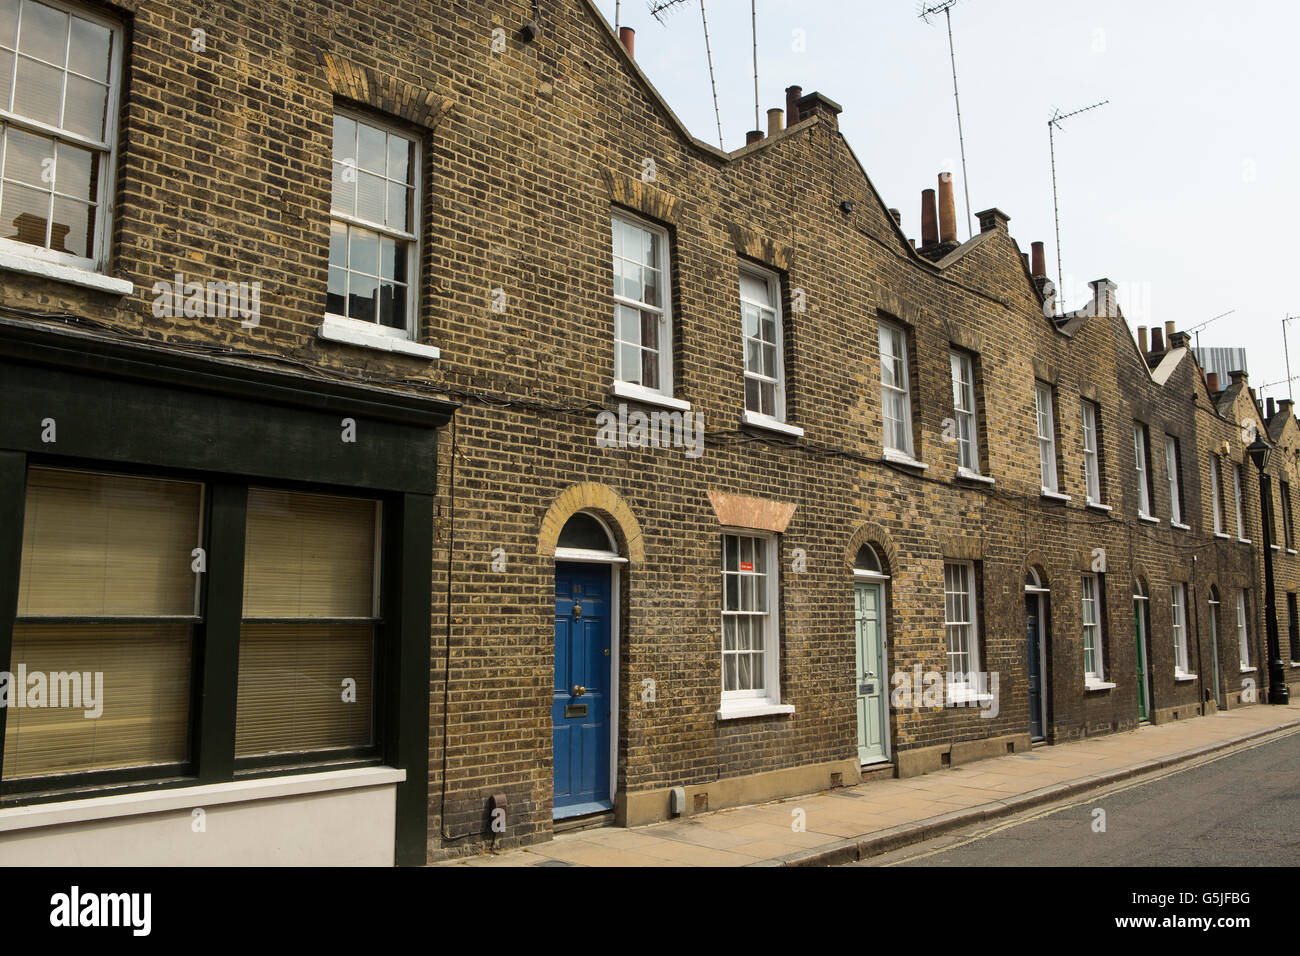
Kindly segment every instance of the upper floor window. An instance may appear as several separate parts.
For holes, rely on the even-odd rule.
[[[0,138],[3,171],[0,192],[0,247],[32,259],[100,271],[106,264],[114,164],[123,34],[119,24],[82,9],[50,0],[8,0],[0,8]]]
[[[971,356],[965,352],[951,351],[950,358],[952,381],[955,433],[958,449],[958,463],[960,468],[975,474],[980,473],[980,461],[973,364]]]
[[[418,191],[419,143],[415,137],[367,116],[339,110],[334,115],[330,246],[326,311],[331,315],[367,323],[369,330],[401,338],[415,338],[418,291],[419,203]]]
[[[1147,451],[1148,443],[1146,426],[1135,421],[1133,429],[1135,457],[1135,464],[1137,479],[1138,511],[1140,517],[1151,517],[1151,505]]]
[[[884,449],[915,457],[913,438],[907,345],[906,334],[902,327],[883,321],[879,325],[879,341],[881,368],[883,439]]]
[[[615,380],[667,397],[672,396],[671,316],[670,299],[671,282],[668,259],[668,235],[665,230],[624,213],[612,216],[612,244],[615,315]]]
[[[1100,477],[1098,427],[1098,409],[1096,404],[1085,399],[1082,403],[1083,463],[1087,504],[1098,504],[1102,503]]]
[[[1224,517],[1221,480],[1218,455],[1211,455],[1209,472],[1212,503],[1213,529],[1216,534],[1224,534]]]
[[[1037,382],[1035,388],[1036,427],[1040,459],[1040,473],[1042,491],[1053,493],[1058,492],[1052,386],[1042,382]]]
[[[1179,448],[1178,441],[1175,437],[1166,435],[1165,442],[1166,473],[1169,487],[1170,509],[1170,517],[1171,523],[1182,524],[1181,496],[1180,489],[1181,481]]]
[[[740,273],[740,293],[745,361],[745,411],[780,421],[785,421],[785,407],[783,353],[783,337],[779,277],[774,273],[745,266]]]
[[[1290,486],[1287,481],[1279,481],[1279,490],[1283,530],[1283,538],[1284,546],[1289,550],[1294,550],[1293,521]]]
[[[1243,501],[1242,478],[1241,465],[1233,463],[1233,485],[1236,515],[1237,536],[1239,540],[1246,541],[1246,533]]]

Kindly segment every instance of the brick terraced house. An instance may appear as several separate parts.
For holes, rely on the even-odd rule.
[[[892,775],[923,773],[1001,753],[1254,703],[1268,690],[1262,557],[1271,533],[1287,680],[1299,655],[1294,511],[1300,432],[1288,402],[1264,416],[1242,374],[1219,389],[1172,326],[1134,339],[1104,278],[1080,310],[1056,315],[1037,246],[1024,257],[999,209],[979,213],[981,232],[958,244],[949,178],[922,193],[922,240],[909,241],[838,130],[836,102],[792,87],[765,134],[729,154],[690,136],[590,0],[362,4],[8,0],[0,5],[0,75],[7,71],[0,198],[0,659],[9,662],[0,749],[0,861],[405,863],[536,842],[569,825],[632,825]],[[1271,446],[1272,532],[1246,448],[1257,433]]]

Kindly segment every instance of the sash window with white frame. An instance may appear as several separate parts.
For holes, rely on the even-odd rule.
[[[722,707],[761,703],[779,704],[779,620],[778,609],[777,540],[775,536],[736,531],[724,533],[722,543]]]
[[[419,260],[419,172],[421,168],[420,145],[415,136],[364,114],[340,109],[334,113],[331,220],[326,314],[360,323],[365,331],[401,338],[416,338]]]
[[[1233,484],[1236,518],[1237,538],[1242,541],[1246,541],[1246,530],[1244,509],[1241,466],[1235,462],[1232,466],[1233,472]]]
[[[667,397],[672,397],[671,279],[668,259],[669,242],[666,230],[620,211],[612,216],[612,243],[615,362],[615,380]]]
[[[1098,430],[1097,425],[1098,413],[1096,404],[1088,400],[1083,400],[1081,408],[1083,435],[1083,464],[1086,500],[1088,504],[1102,504],[1098,448]]]
[[[1104,681],[1104,655],[1102,637],[1102,620],[1099,577],[1095,574],[1087,574],[1082,577],[1081,598],[1081,614],[1084,657],[1085,681],[1089,683]]]
[[[1166,470],[1169,489],[1170,509],[1170,517],[1171,523],[1182,523],[1181,496],[1180,489],[1181,480],[1180,469],[1180,461],[1178,441],[1174,436],[1165,435],[1165,450]]]
[[[123,26],[82,7],[53,0],[9,0],[0,6],[0,153],[3,169],[0,190],[0,249],[40,261],[100,272],[107,266],[110,224],[123,53]]]
[[[744,265],[740,271],[740,297],[745,369],[745,411],[781,422],[785,422],[785,400],[783,354],[783,336],[779,277],[774,273]]]
[[[1282,520],[1283,546],[1289,550],[1294,550],[1293,519],[1290,484],[1285,481],[1279,480],[1279,495]]]
[[[1213,532],[1217,534],[1224,534],[1224,520],[1223,501],[1219,463],[1218,455],[1211,455],[1209,461],[1209,475],[1212,499]]]
[[[973,562],[945,562],[944,567],[944,605],[946,640],[948,697],[952,698],[981,692],[978,613],[976,594],[976,570]]]
[[[1247,610],[1246,593],[1244,589],[1238,589],[1237,594],[1236,611],[1239,652],[1239,662],[1241,670],[1246,670],[1251,668],[1249,639],[1247,621],[1248,621]]]
[[[912,418],[906,333],[901,326],[882,320],[879,324],[879,344],[881,368],[883,441],[884,449],[915,458],[912,428]]]
[[[1133,429],[1136,477],[1137,481],[1138,513],[1139,517],[1152,518],[1147,451],[1147,430],[1144,424],[1135,421]]]
[[[950,351],[950,357],[958,462],[960,468],[975,474],[980,474],[980,456],[973,365],[971,355],[958,351]]]
[[[1175,662],[1175,677],[1183,677],[1190,675],[1186,611],[1186,585],[1182,583],[1171,584],[1171,621]]]
[[[1037,438],[1040,460],[1040,478],[1042,491],[1054,494],[1058,492],[1053,401],[1052,386],[1043,382],[1036,382],[1035,387],[1035,409]]]

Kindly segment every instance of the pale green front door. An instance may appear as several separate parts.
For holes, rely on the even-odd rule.
[[[878,583],[857,583],[855,587],[856,694],[858,729],[858,754],[862,764],[888,760],[888,715],[886,710],[883,593],[883,586]]]

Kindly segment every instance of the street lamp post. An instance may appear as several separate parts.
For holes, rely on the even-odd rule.
[[[1272,553],[1273,521],[1272,507],[1271,480],[1265,470],[1271,454],[1272,449],[1259,434],[1246,450],[1259,471],[1261,506],[1261,520],[1264,528],[1265,600],[1265,617],[1269,666],[1269,704],[1289,704],[1289,688],[1286,682],[1285,671],[1280,655],[1280,645],[1277,621]]]

